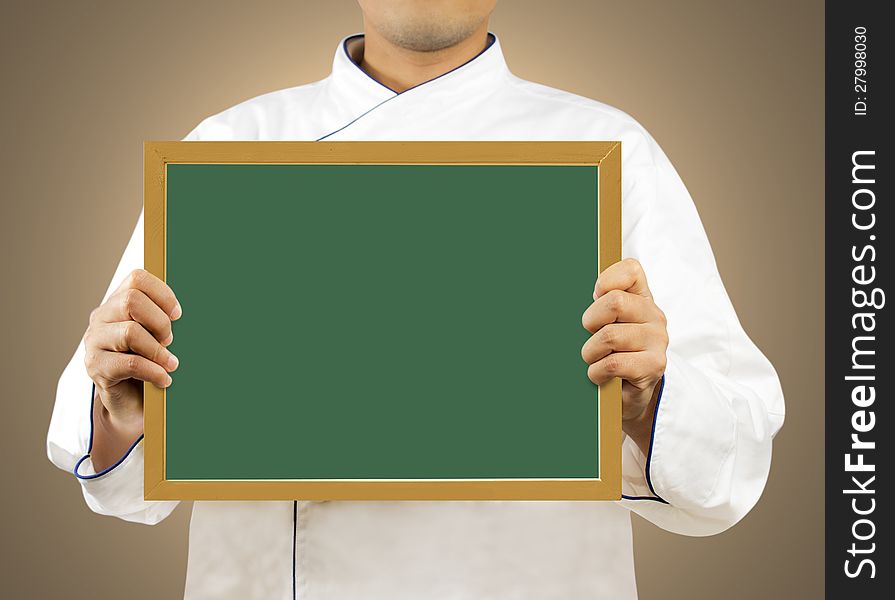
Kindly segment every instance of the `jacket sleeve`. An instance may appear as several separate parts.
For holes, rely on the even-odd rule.
[[[61,469],[72,474],[79,481],[87,506],[96,513],[118,517],[127,521],[148,524],[156,524],[168,516],[177,505],[178,501],[144,501],[143,478],[144,472],[143,439],[142,434],[120,459],[111,466],[99,472],[93,468],[90,455],[93,435],[93,407],[95,402],[99,402],[94,385],[86,371],[85,362],[85,346],[82,338],[58,381],[55,401],[47,436],[47,453],[51,462]],[[143,213],[141,209],[136,225],[103,298],[103,304],[131,270],[143,267],[144,246]],[[184,140],[198,140],[197,130],[193,130]]]
[[[649,134],[643,130],[623,154],[623,255],[640,260],[656,303],[667,315],[669,340],[667,367],[663,379],[647,456],[631,438],[624,438],[622,450],[623,505],[659,526],[673,532],[696,536],[716,534],[734,525],[758,502],[770,469],[772,440],[784,421],[784,400],[775,369],[744,332],[721,281],[707,237],[686,187],[662,150]]]
[[[115,516],[128,521],[150,524],[158,523],[170,514],[178,502],[143,501],[143,447],[142,434],[117,462],[100,472],[94,470],[90,456],[93,432],[93,405],[100,400],[95,396],[95,386],[85,370],[85,346],[82,338],[58,382],[55,402],[47,437],[47,451],[49,459],[58,467],[74,475],[80,483],[85,500],[90,509],[99,514]],[[104,303],[130,271],[143,267],[143,215],[141,211],[135,228],[102,301]]]

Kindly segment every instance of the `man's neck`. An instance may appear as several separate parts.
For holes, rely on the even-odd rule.
[[[429,52],[421,52],[399,47],[386,40],[371,27],[366,27],[363,41],[357,52],[362,55],[359,60],[353,56],[363,70],[380,83],[399,93],[444,74],[472,59],[486,47],[488,39],[487,21],[480,29],[456,45],[441,50]]]

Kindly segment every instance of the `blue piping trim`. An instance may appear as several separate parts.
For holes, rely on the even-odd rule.
[[[669,504],[662,499],[658,497],[646,496],[631,496],[622,494],[622,499],[629,500],[647,500],[654,501],[666,504]]]
[[[646,466],[646,479],[649,489],[656,498],[667,504],[669,503],[661,498],[656,492],[652,483],[650,474],[652,457],[655,438],[655,433],[660,403],[662,398],[666,381],[664,373],[661,380],[660,387],[654,412],[647,457]]]
[[[296,581],[296,569],[297,547],[297,527],[298,521],[297,504],[297,500],[293,500],[293,542],[292,565],[292,596],[293,600],[297,600]]]
[[[398,96],[394,96],[389,98],[388,98],[375,105],[357,117],[347,123],[341,127],[321,137],[316,139],[315,141],[320,141],[341,131],[368,114],[380,106],[388,102]]]
[[[454,68],[431,79],[415,85],[401,92],[396,91],[383,84],[371,76],[365,71],[361,69],[359,64],[354,61],[347,49],[347,43],[351,40],[359,37],[363,37],[364,34],[358,34],[345,38],[342,45],[342,49],[349,61],[362,73],[367,77],[381,86],[395,94],[395,95],[382,101],[341,127],[316,139],[315,141],[321,141],[330,136],[341,131],[368,114],[380,106],[409,91],[436,80],[461,68],[473,61],[493,46],[497,36],[488,31],[488,42],[485,48],[468,60]]]
[[[80,466],[85,460],[91,456],[94,436],[94,419],[95,383],[93,383],[91,390],[90,413],[90,433],[87,453],[77,461],[73,469],[73,473],[79,480],[92,480],[103,476],[112,471],[125,460],[144,437],[142,433],[128,449],[123,456],[110,466],[97,473],[89,475],[81,475],[78,471]]]

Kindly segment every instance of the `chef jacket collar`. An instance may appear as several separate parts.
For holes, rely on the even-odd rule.
[[[498,38],[493,32],[488,33],[489,44],[479,53],[468,61],[441,75],[412,87],[402,92],[397,92],[377,81],[359,67],[350,56],[349,49],[364,37],[362,33],[353,34],[345,37],[341,40],[335,54],[330,81],[331,89],[341,105],[346,108],[350,107],[356,110],[364,110],[395,96],[415,95],[422,92],[439,95],[480,93],[486,88],[499,84],[508,70]]]

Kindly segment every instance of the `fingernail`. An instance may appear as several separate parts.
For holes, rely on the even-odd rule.
[[[169,354],[167,361],[167,366],[169,370],[175,370],[179,364],[178,358],[174,354]]]
[[[172,381],[172,378],[168,375],[166,375],[166,377],[163,388],[164,387],[167,387],[171,385]]]
[[[180,303],[178,302],[175,306],[171,313],[171,316],[172,320],[176,320],[182,316],[182,309]]]
[[[173,332],[169,334],[169,335],[162,343],[163,346],[167,346],[171,344],[173,341]]]

